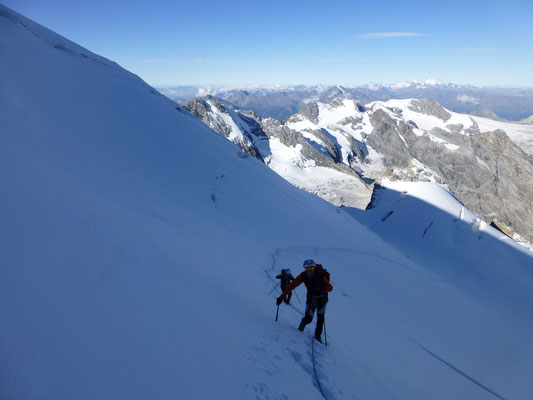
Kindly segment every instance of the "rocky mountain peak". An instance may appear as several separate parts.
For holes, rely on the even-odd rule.
[[[434,100],[430,99],[414,99],[410,101],[409,107],[412,111],[423,114],[434,116],[440,119],[445,122],[451,118],[451,114],[438,103]]]
[[[186,109],[199,118],[202,119],[202,116],[206,115],[206,114],[210,109],[210,108],[206,101],[200,98],[194,98],[185,103],[184,106]]]
[[[318,123],[319,111],[319,107],[317,102],[316,101],[312,101],[305,106],[300,110],[299,114],[303,116],[309,120],[314,123]]]
[[[533,115],[530,115],[529,117],[522,119],[519,121],[520,123],[529,124],[533,124]]]
[[[499,117],[490,109],[485,107],[477,110],[470,113],[470,115],[491,119],[497,121],[505,121],[505,120]]]

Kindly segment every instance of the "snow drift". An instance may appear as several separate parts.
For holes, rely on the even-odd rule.
[[[416,398],[526,398],[533,390],[531,379],[533,352],[528,335],[533,327],[532,257],[508,240],[495,236],[491,227],[473,232],[470,221],[451,224],[458,217],[425,201],[395,209],[389,219],[354,216],[290,185],[258,161],[248,156],[129,72],[0,5],[0,186],[0,246],[0,319],[0,397],[17,399],[164,398],[320,398],[319,383],[327,398],[411,399]],[[333,288],[326,319],[329,348],[316,347],[314,375],[310,343],[311,326],[303,335],[296,330],[303,306],[281,307],[279,324],[274,322],[276,292],[269,295],[280,267],[291,267],[295,273],[303,260],[311,256],[331,271]],[[424,236],[436,251],[426,263],[427,249],[421,238],[408,244],[394,218],[401,215],[407,225],[414,218],[437,220]],[[423,193],[441,190],[436,186],[428,186]],[[305,291],[296,290],[303,301]]]

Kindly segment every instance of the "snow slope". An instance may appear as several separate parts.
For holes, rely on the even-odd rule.
[[[258,161],[248,156],[130,73],[0,5],[0,185],[3,191],[0,200],[0,321],[0,399],[158,399],[181,398],[274,399],[321,398],[319,386],[328,399],[451,399],[527,398],[533,390],[531,379],[533,352],[528,335],[532,328],[532,256],[486,230],[473,232],[468,222],[457,224],[460,234],[435,224],[433,247],[454,255],[453,261],[435,256],[425,263],[428,252],[420,242],[407,243],[394,232],[367,228],[343,210],[292,186]],[[279,322],[274,323],[274,277],[281,267],[297,267],[311,256],[331,270],[333,289],[326,319],[329,347],[316,346],[313,365],[310,326],[303,335],[295,329],[301,316],[301,304],[281,307]],[[414,213],[409,207],[402,218],[455,218],[423,201]],[[303,301],[304,289],[295,291]]]

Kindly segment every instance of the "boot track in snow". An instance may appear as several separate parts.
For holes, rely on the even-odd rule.
[[[320,392],[322,396],[325,400],[327,400],[327,398],[324,393],[321,386],[320,381],[317,374],[316,370],[315,359],[314,345],[316,340],[313,337],[311,340],[312,353],[312,357],[313,369],[316,381]]]

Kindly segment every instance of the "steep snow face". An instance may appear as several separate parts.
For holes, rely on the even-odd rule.
[[[135,76],[0,5],[0,38],[0,86],[0,188],[0,221],[0,321],[0,398],[92,399],[247,398],[320,398],[319,386],[328,399],[355,398],[388,399],[437,398],[526,398],[533,390],[530,378],[533,355],[528,334],[533,329],[531,256],[484,230],[473,231],[469,224],[452,224],[455,218],[422,201],[425,210],[407,206],[403,218],[441,218],[424,235],[437,249],[444,234],[454,262],[434,256],[428,264],[424,242],[414,240],[410,246],[392,239],[396,230],[390,229],[391,245],[381,239],[375,226],[370,230],[342,210],[293,186],[152,89]],[[303,260],[310,257],[324,264],[332,274],[333,290],[326,315],[328,347],[311,347],[312,325],[303,334],[295,330],[302,314],[305,291],[299,287],[292,307],[280,306],[278,323],[274,323],[277,274],[280,268],[291,267],[296,274]],[[394,215],[384,221],[375,218],[376,225],[395,222]]]
[[[276,249],[312,245],[320,240],[327,248],[364,240],[364,230],[329,204],[290,185],[253,158],[243,158],[239,149],[131,74],[0,5],[0,77],[0,145],[3,155],[0,159],[0,220],[1,319],[4,327],[0,334],[0,398],[27,398],[250,398],[257,389],[275,396],[317,395],[308,373],[287,353],[284,341],[273,340],[282,330],[273,324],[274,299],[267,293],[273,285],[271,263]],[[300,339],[294,350],[304,353],[308,345]],[[285,384],[273,385],[284,376],[289,378]],[[285,332],[291,332],[289,322],[285,321]],[[281,359],[269,359],[277,351]]]

